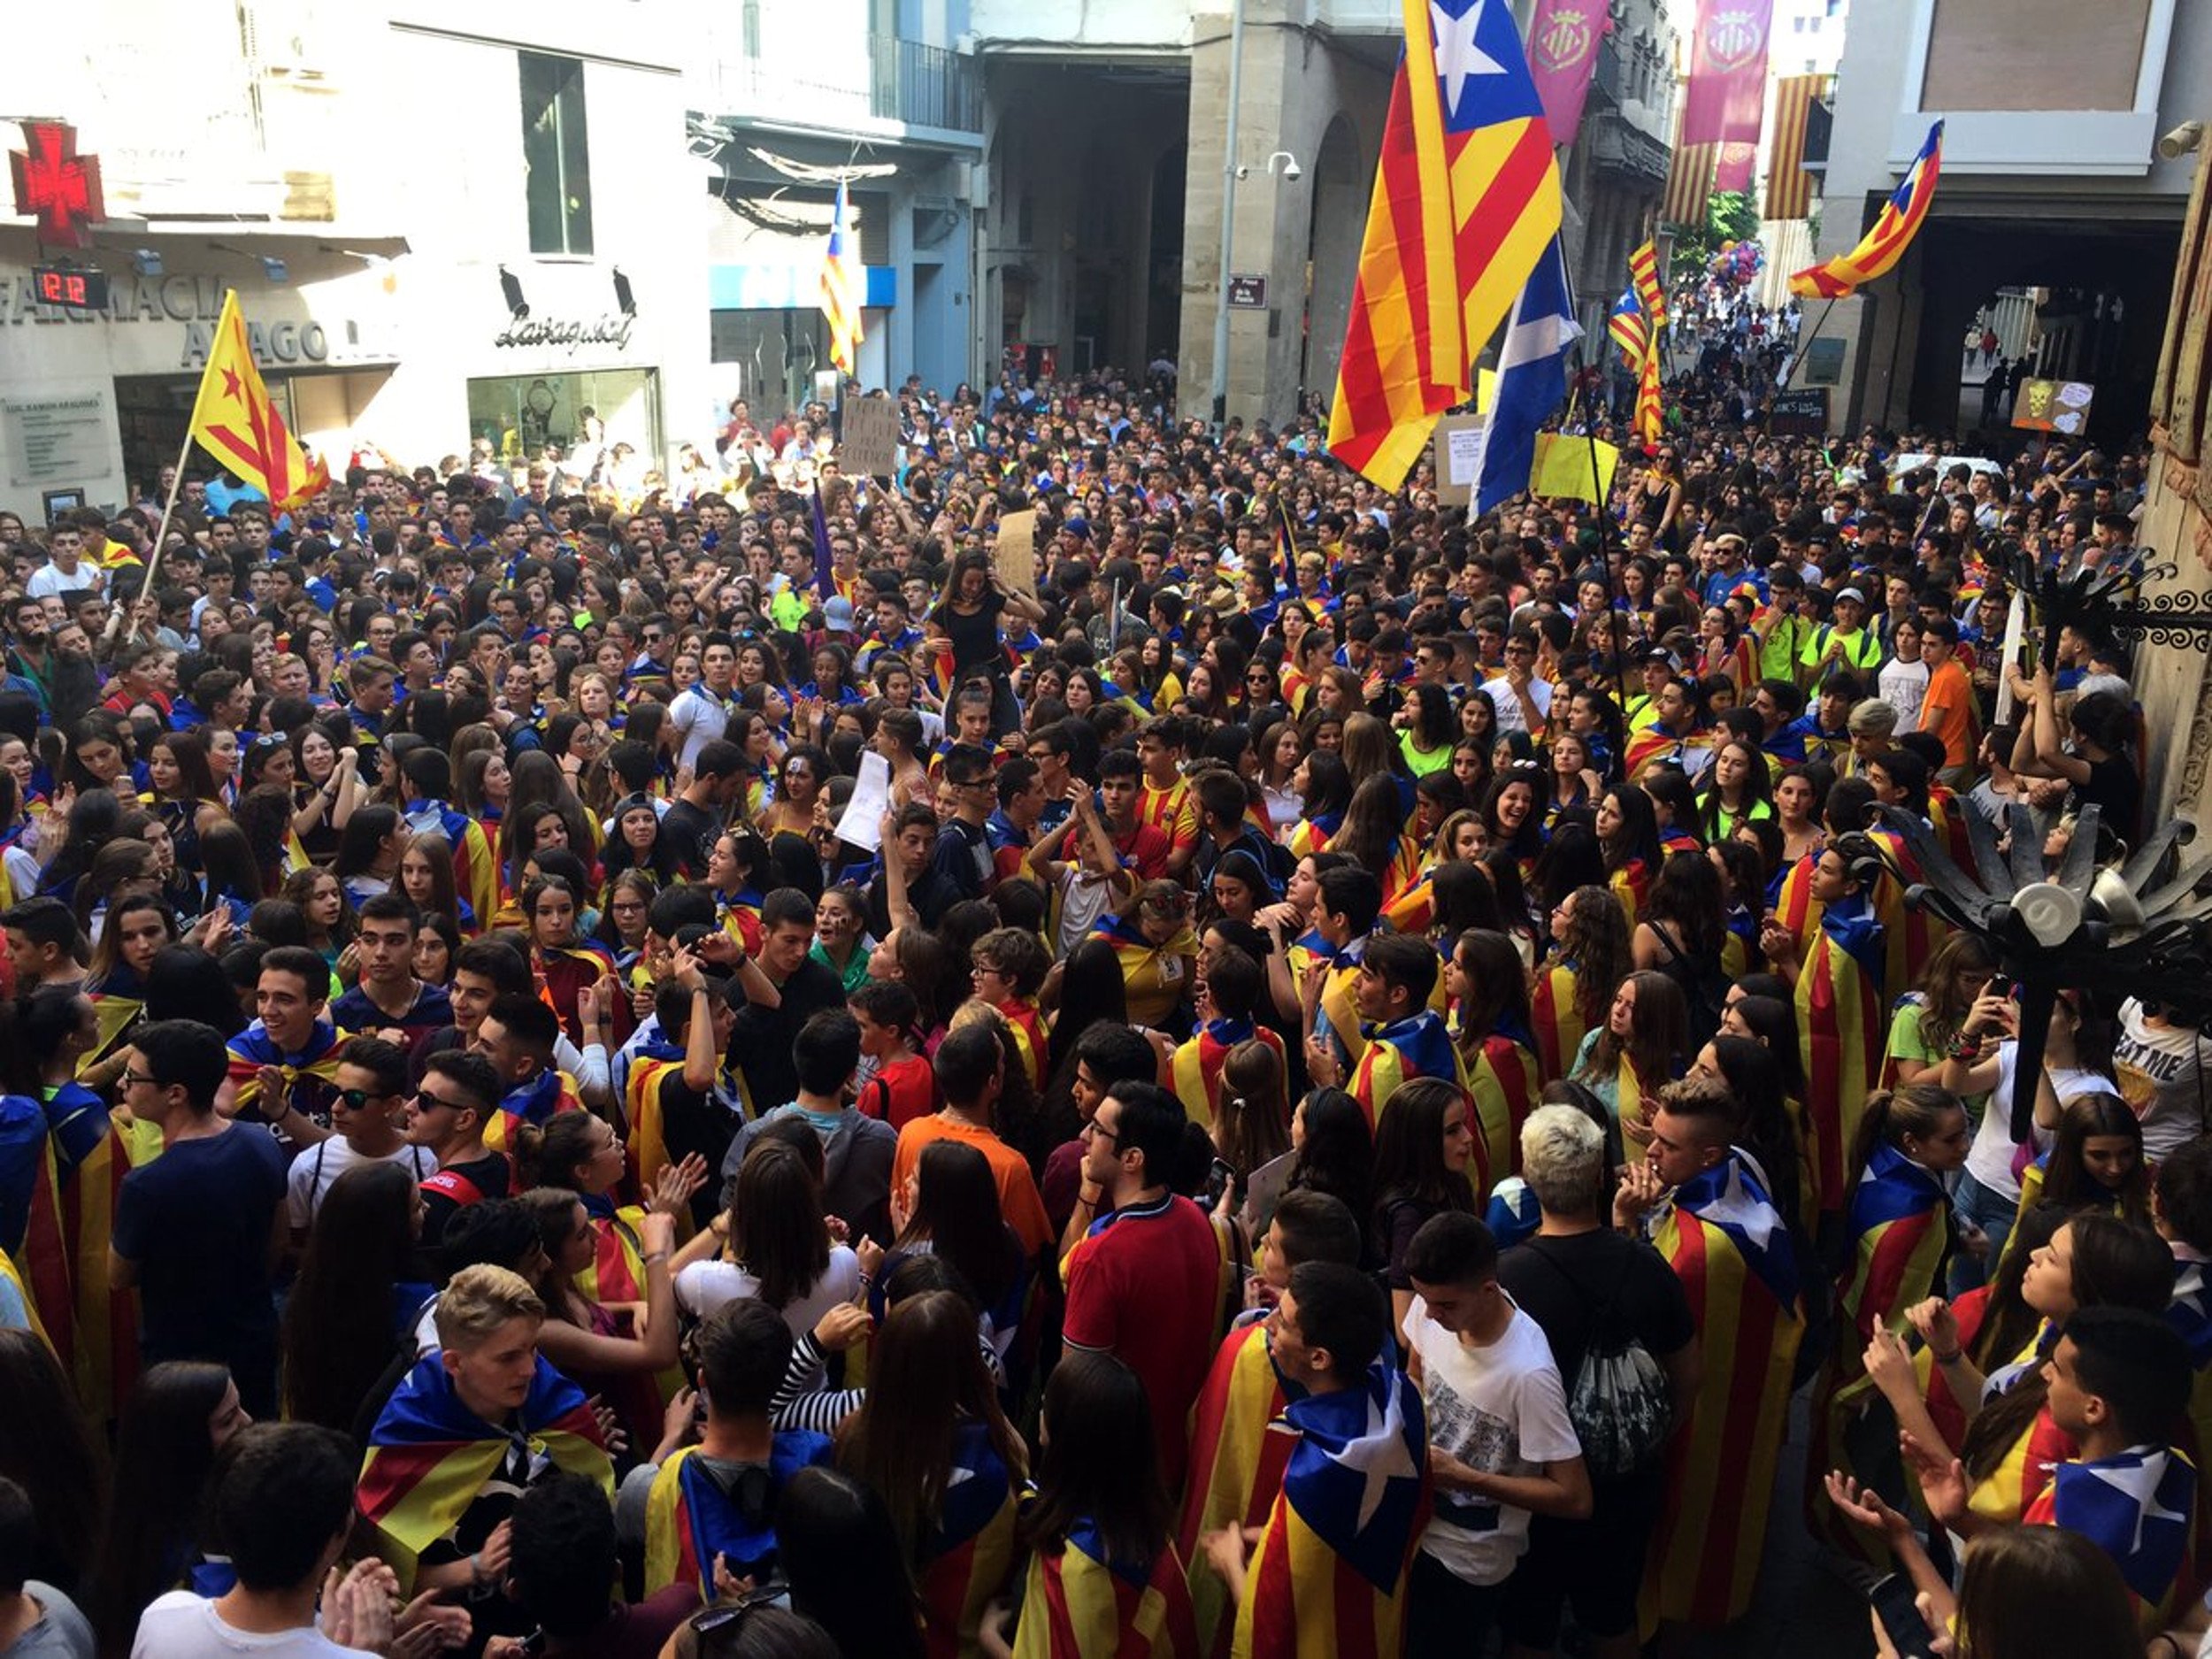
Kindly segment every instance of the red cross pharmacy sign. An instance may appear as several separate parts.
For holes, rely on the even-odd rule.
[[[63,122],[27,121],[21,123],[27,148],[11,153],[16,212],[36,219],[39,242],[50,246],[79,248],[88,245],[88,227],[105,219],[98,157],[77,155],[74,127]]]

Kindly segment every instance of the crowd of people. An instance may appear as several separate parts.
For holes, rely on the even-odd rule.
[[[908,383],[895,478],[847,477],[827,422],[791,415],[634,505],[565,491],[559,467],[361,465],[293,512],[197,480],[163,546],[150,514],[0,519],[0,860],[8,976],[0,1041],[0,1653],[937,1655],[1282,1659],[1685,1651],[1747,1614],[1782,1489],[1839,1565],[1899,1588],[1875,1610],[1883,1643],[1976,1655],[2194,1651],[2212,1318],[2211,1042],[2172,1007],[2069,990],[2052,1019],[2029,1137],[2014,1140],[2018,1002],[1985,945],[1908,904],[1918,825],[1962,857],[1978,814],[2023,870],[2093,834],[2100,864],[2139,843],[2143,732],[2118,642],[2065,634],[2054,661],[2004,660],[2005,549],[2086,565],[2130,558],[2147,456],[2053,444],[1994,469],[1891,467],[1894,434],[1824,444],[1745,426],[1776,342],[1716,328],[1606,508],[1526,499],[1473,523],[1439,506],[1427,467],[1388,494],[1330,460],[1313,419],[1215,433],[1117,380],[941,398]]]

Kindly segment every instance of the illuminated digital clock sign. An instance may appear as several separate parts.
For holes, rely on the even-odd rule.
[[[109,304],[110,287],[108,275],[97,270],[60,265],[35,265],[33,269],[34,288],[37,303],[72,310],[104,311]]]

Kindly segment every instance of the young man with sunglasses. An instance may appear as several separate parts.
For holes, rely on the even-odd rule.
[[[425,1075],[404,1110],[404,1136],[409,1148],[427,1148],[437,1158],[439,1170],[421,1183],[425,1210],[419,1241],[426,1249],[435,1249],[450,1218],[462,1208],[508,1196],[513,1185],[513,1165],[505,1154],[485,1148],[483,1133],[502,1094],[498,1073],[483,1056],[471,1051],[444,1050],[432,1054],[425,1063]]]
[[[349,1040],[340,1053],[331,1107],[333,1136],[297,1154],[288,1174],[287,1210],[293,1247],[303,1248],[316,1213],[339,1176],[352,1167],[380,1161],[402,1164],[419,1184],[436,1172],[439,1160],[426,1146],[411,1143],[403,1133],[408,1074],[405,1051],[396,1043],[366,1034]]]

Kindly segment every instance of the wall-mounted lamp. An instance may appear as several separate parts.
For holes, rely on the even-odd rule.
[[[526,300],[519,280],[502,264],[497,267],[499,279],[504,301],[513,321],[526,320],[530,315],[530,309]]]
[[[631,281],[618,267],[614,267],[611,273],[618,311],[625,318],[635,318],[636,305]]]

